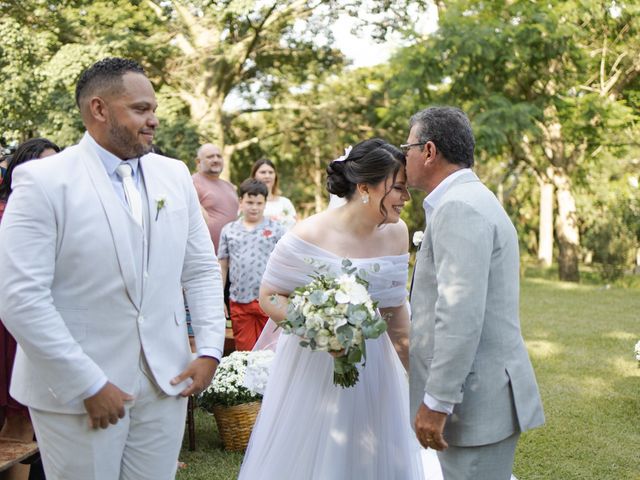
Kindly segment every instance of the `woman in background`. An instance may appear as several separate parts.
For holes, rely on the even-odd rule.
[[[0,356],[0,405],[4,414],[4,423],[0,432],[0,438],[8,438],[29,441],[33,440],[34,432],[27,407],[10,397],[9,390],[11,376],[17,345],[15,339],[11,336],[2,323],[0,323],[0,345],[2,352]],[[0,221],[1,221],[7,201],[11,193],[12,174],[15,168],[23,163],[35,159],[41,159],[55,154],[61,150],[57,145],[47,139],[35,138],[26,141],[18,146],[8,162],[6,172],[0,185]],[[25,480],[29,478],[30,465],[17,464],[7,471],[4,478],[11,480]]]
[[[271,219],[279,222],[288,230],[294,226],[297,221],[295,208],[289,199],[281,195],[278,186],[278,176],[275,166],[272,161],[266,158],[261,158],[254,163],[251,173],[251,177],[260,181],[267,185],[269,191],[264,216]]]
[[[7,169],[8,161],[7,157],[2,156],[1,158],[0,156],[0,184],[1,184],[5,176]]]

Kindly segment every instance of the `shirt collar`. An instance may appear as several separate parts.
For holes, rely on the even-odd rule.
[[[98,144],[88,132],[85,132],[85,137],[88,141],[88,143],[93,151],[97,154],[104,166],[109,176],[115,176],[116,168],[124,161]],[[136,179],[138,171],[139,158],[132,158],[125,161],[131,165],[133,173],[133,178]]]
[[[466,173],[472,170],[469,168],[463,168],[456,171],[448,176],[431,192],[424,198],[423,205],[426,219],[428,220],[430,216],[437,207],[445,194],[455,179],[465,173]]]
[[[269,218],[265,216],[263,216],[263,218],[261,222],[255,225],[252,229],[248,229],[245,225],[243,221],[243,217],[241,215],[238,219],[238,223],[242,229],[246,231],[253,232],[258,231],[267,227],[268,227]]]

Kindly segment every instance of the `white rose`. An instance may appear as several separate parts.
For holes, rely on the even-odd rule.
[[[339,290],[336,291],[335,298],[337,303],[341,304],[345,304],[350,303],[350,293],[352,288],[355,283],[355,278],[353,275],[343,274],[337,278],[337,282],[339,286]]]
[[[356,304],[363,304],[369,300],[369,296],[367,290],[363,285],[359,283],[355,283],[352,287],[350,293],[351,303]]]
[[[340,289],[347,290],[351,287],[350,286],[357,282],[355,276],[347,274],[342,274],[341,276],[336,279],[340,287]]]
[[[320,348],[326,348],[329,343],[330,336],[330,332],[325,329],[321,329],[318,333],[315,338],[317,346]]]
[[[299,308],[302,304],[303,303],[303,299],[301,296],[297,295],[291,299],[291,303],[295,308]]]
[[[309,329],[317,329],[321,327],[323,323],[323,321],[322,317],[317,314],[313,313],[306,317],[306,319],[305,324],[308,330]]]
[[[342,290],[338,290],[335,295],[335,299],[338,304],[346,304],[350,303],[350,297],[348,293]]]
[[[422,243],[424,236],[424,232],[422,231],[415,231],[413,235],[412,241],[415,246],[420,246],[421,242]]]
[[[356,304],[360,304],[369,300],[368,292],[364,286],[356,281],[355,276],[351,275],[343,275],[337,279],[341,289],[337,291],[335,295],[336,302],[339,304],[345,304],[349,303]]]

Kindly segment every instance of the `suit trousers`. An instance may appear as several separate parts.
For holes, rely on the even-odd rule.
[[[516,446],[521,432],[518,432],[503,440],[492,444],[472,447],[465,447],[451,446],[447,449],[437,453],[441,466],[444,480],[507,480],[511,478]]]
[[[88,415],[64,414],[34,409],[30,410],[43,462],[47,480],[174,480],[177,467],[177,461],[184,433],[187,402],[187,398],[167,396],[148,378],[149,374],[140,370],[137,391],[131,392],[136,399],[127,403],[125,417],[116,424],[104,429],[90,429]]]

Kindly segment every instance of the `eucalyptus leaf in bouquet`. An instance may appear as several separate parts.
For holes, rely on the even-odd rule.
[[[368,292],[367,271],[363,269],[358,270],[349,259],[342,261],[342,274],[337,277],[331,274],[326,266],[314,263],[316,269],[307,285],[296,288],[289,297],[286,319],[280,324],[286,334],[295,334],[301,337],[300,345],[315,351],[330,352],[334,357],[334,384],[343,387],[351,387],[357,383],[359,375],[357,364],[366,362],[366,339],[375,339],[386,331],[387,324],[377,309],[377,302],[373,302]],[[377,271],[380,267],[374,264],[373,271]]]

